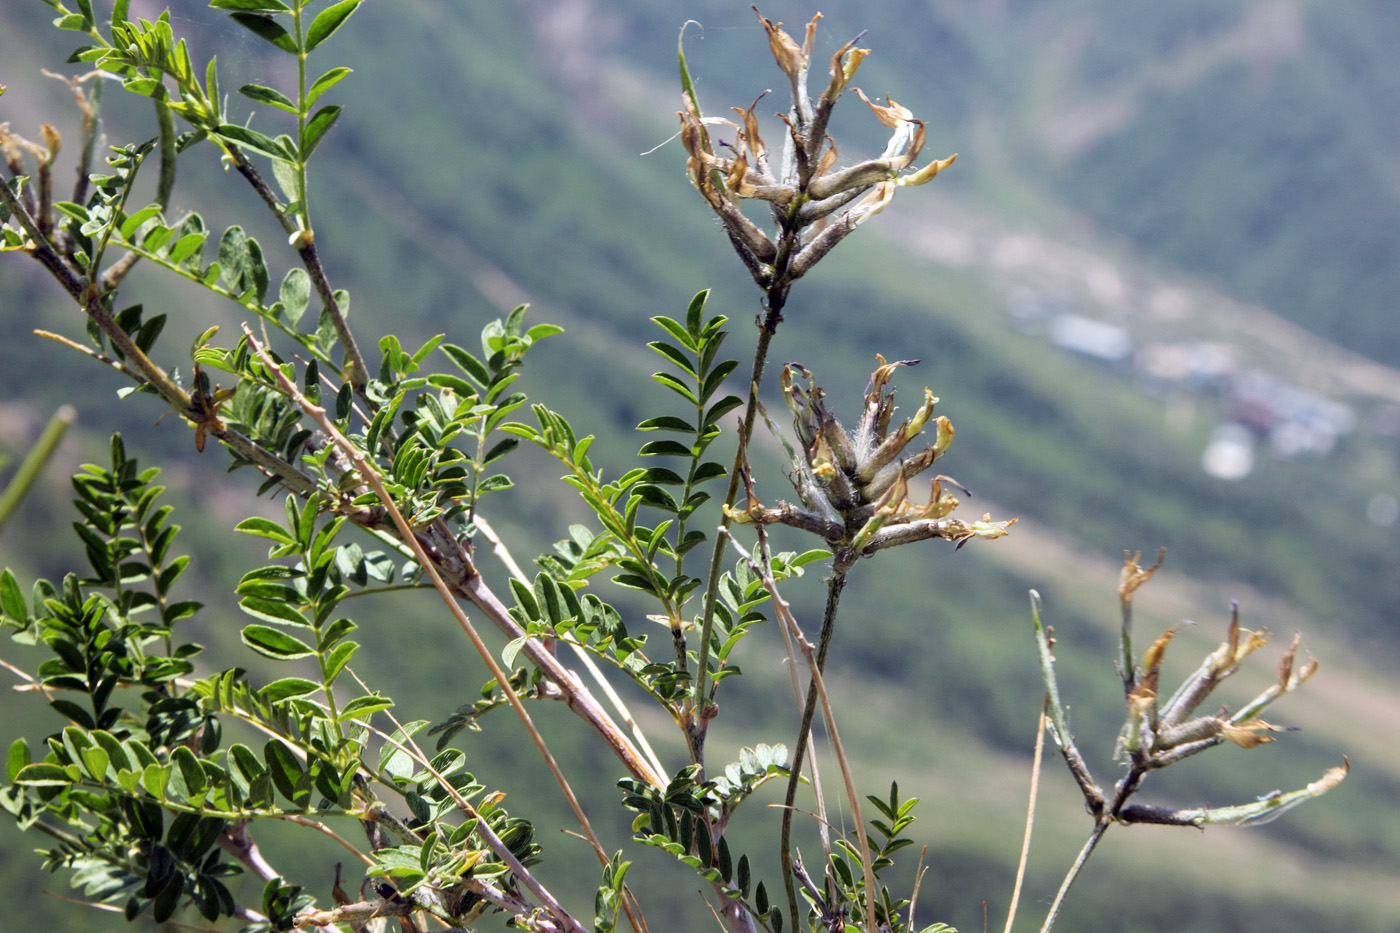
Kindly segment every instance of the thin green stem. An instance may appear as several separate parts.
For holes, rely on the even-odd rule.
[[[119,245],[128,252],[122,261],[134,257],[144,258],[160,266],[166,271],[210,292],[258,314],[260,320],[296,341],[299,350],[308,354],[329,368],[335,368],[336,364],[331,355],[316,342],[298,331],[281,316],[274,316],[263,306],[250,307],[240,295],[218,284],[206,282],[195,270],[174,264],[157,252],[151,251],[133,240],[119,239]],[[103,290],[108,290],[117,284],[104,275]]]
[[[41,263],[103,332],[125,359],[121,370],[143,384],[148,385],[179,415],[192,423],[198,423],[202,416],[186,392],[159,366],[149,359],[105,309],[95,288],[82,281],[67,265],[7,185],[0,183],[0,197],[35,244],[26,251]],[[236,431],[212,424],[209,429],[217,438],[268,475],[275,475],[290,488],[304,496],[316,492],[316,482],[293,466]]]
[[[306,64],[308,53],[305,47],[306,39],[302,26],[302,9],[300,4],[293,4],[292,14],[297,45],[298,90],[297,103],[297,127],[298,157],[296,163],[298,214],[302,228],[309,233],[313,228],[310,220],[307,184],[307,157],[305,152],[301,151],[300,141],[304,139],[308,107],[306,100]]]
[[[1105,832],[1111,824],[1111,819],[1100,818],[1070,869],[1063,880],[1042,927],[1040,933],[1048,933],[1054,926],[1063,903],[1072,886]]]
[[[817,653],[801,631],[786,600],[781,597],[769,568],[746,553],[737,542],[731,542],[739,554],[761,578],[770,598],[775,616],[787,630],[801,651],[811,674],[812,688],[808,693],[815,695],[820,703],[824,722],[845,786],[847,801],[855,824],[866,893],[865,908],[867,930],[876,931],[874,904],[879,892],[874,871],[870,846],[849,760],[839,735],[835,717],[824,683]],[[829,588],[829,606],[828,619],[834,619],[839,596],[839,586]]]
[[[0,527],[4,526],[12,514],[23,500],[45,464],[52,455],[66,431],[76,417],[76,410],[70,405],[65,404],[55,411],[37,441],[29,451],[0,496]]]
[[[1119,645],[1118,672],[1122,681],[1125,695],[1132,693],[1136,682],[1134,659],[1132,644],[1132,602],[1130,598],[1121,600],[1121,627]]]
[[[1084,796],[1088,809],[1097,817],[1104,812],[1105,800],[1102,790],[1093,778],[1083,757],[1075,745],[1061,701],[1054,666],[1051,634],[1042,623],[1040,615],[1040,597],[1037,591],[1029,590],[1031,611],[1042,674],[1046,690],[1046,705],[1050,730]]]
[[[709,650],[713,631],[714,613],[727,542],[726,532],[730,525],[727,509],[733,506],[738,491],[742,467],[746,459],[746,448],[757,417],[758,398],[770,345],[782,316],[789,288],[789,284],[775,285],[769,289],[765,315],[760,324],[750,377],[742,432],[726,491],[719,529],[715,539],[702,606],[702,619],[700,640],[697,649],[697,672],[693,703],[697,716],[689,735],[694,760],[703,766],[704,723],[706,719],[702,712],[708,707]]]
[[[796,740],[784,802],[780,836],[780,859],[793,930],[800,929],[795,877],[792,868],[791,828],[795,799],[817,704],[816,674],[814,674],[808,688],[801,722]],[[828,583],[828,592],[816,658],[817,672],[823,672],[834,629],[840,597],[846,584],[846,571],[834,572]]]

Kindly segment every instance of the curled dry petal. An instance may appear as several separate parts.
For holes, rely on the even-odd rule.
[[[1144,656],[1143,661],[1144,675],[1138,689],[1145,695],[1156,696],[1160,673],[1161,660],[1165,653],[1166,647],[1178,630],[1178,626],[1174,626],[1155,640]]]
[[[1314,658],[1300,668],[1295,668],[1294,675],[1285,689],[1292,690],[1306,682],[1309,678],[1315,674],[1319,667],[1319,662]]]
[[[953,426],[946,416],[941,416],[935,420],[935,440],[932,446],[935,458],[942,456],[952,443],[955,434]]]
[[[795,76],[801,71],[805,64],[802,59],[801,49],[792,38],[781,29],[781,22],[776,23],[760,15],[760,20],[767,33],[771,51],[778,65],[790,78]]]
[[[61,147],[61,137],[58,130],[50,124],[43,124],[40,129],[47,150],[42,161],[44,165],[51,165],[58,155]]]
[[[1222,724],[1221,736],[1227,740],[1242,748],[1250,748],[1275,741],[1273,737],[1264,733],[1280,731],[1284,731],[1285,727],[1277,726],[1258,719],[1254,719],[1243,723],[1235,724],[1226,722]]]
[[[805,63],[810,62],[811,55],[814,48],[817,23],[820,18],[822,18],[822,14],[817,12],[809,22],[806,27],[804,38],[804,43],[801,50],[803,57]]]
[[[882,354],[877,354],[878,365],[868,381],[865,391],[868,403],[882,391],[899,367],[916,365],[921,360],[897,360],[888,364]]]
[[[676,112],[681,119],[681,138],[683,146],[692,158],[700,159],[706,156],[713,159],[713,153],[699,113],[689,95],[682,95],[685,110]]]
[[[818,432],[813,440],[808,458],[811,469],[818,482],[824,485],[830,483],[838,473],[837,468],[833,461],[835,456],[824,432]]]
[[[895,129],[899,127],[902,122],[913,122],[914,118],[912,112],[887,97],[887,106],[881,106],[871,101],[860,88],[856,88],[856,93],[871,109],[882,124],[888,128]]]
[[[807,25],[803,46],[799,47],[793,39],[781,29],[781,22],[775,23],[758,13],[758,17],[768,36],[771,51],[777,64],[794,83],[794,89],[798,90],[798,83],[804,78],[807,71],[814,42],[817,21],[822,17],[818,12]]]
[[[1301,639],[1301,633],[1295,633],[1294,638],[1279,663],[1279,685],[1285,690],[1290,689],[1293,682],[1294,666],[1297,652]]]
[[[748,110],[733,109],[741,114],[743,126],[740,137],[754,156],[757,168],[766,178],[768,174],[766,148],[759,131],[755,110],[757,103],[766,95],[761,95],[753,101]]]
[[[830,108],[844,92],[865,58],[872,50],[854,48],[856,39],[851,39],[832,56],[832,62],[826,69],[832,78],[822,93],[822,104]]]
[[[754,185],[748,181],[748,163],[746,158],[741,155],[731,160],[729,173],[726,178],[726,184],[729,191],[739,197],[753,197],[756,189]]]
[[[1217,671],[1222,674],[1233,669],[1256,650],[1268,644],[1269,636],[1266,630],[1252,631],[1240,629],[1239,633],[1246,637],[1232,644],[1222,644],[1212,656]]]
[[[895,159],[895,168],[902,172],[911,166],[924,148],[924,120],[914,120],[914,136],[904,149],[904,153]]]
[[[1125,602],[1131,600],[1133,593],[1150,579],[1161,566],[1165,555],[1165,548],[1159,548],[1157,561],[1149,568],[1144,569],[1140,566],[1141,552],[1136,552],[1129,556],[1128,552],[1124,551],[1124,565],[1120,574],[1120,580],[1118,590],[1120,600]]]
[[[865,391],[865,404],[855,441],[858,448],[867,449],[879,443],[886,436],[889,421],[894,409],[893,394],[886,395],[884,390],[893,374],[899,367],[916,365],[920,360],[898,360],[888,364],[882,355],[877,354],[878,367],[869,378]]]
[[[1349,760],[1344,757],[1344,765],[1332,768],[1318,780],[1307,785],[1307,790],[1310,795],[1315,796],[1324,793],[1340,784],[1347,776],[1350,768]]]
[[[966,525],[966,532],[957,540],[959,549],[969,540],[975,537],[992,540],[1006,536],[1009,532],[1009,528],[1017,522],[1018,518],[1002,521],[993,521],[989,513],[985,513],[981,520]]]
[[[956,497],[944,494],[942,484],[939,478],[935,478],[932,482],[928,503],[920,509],[916,510],[918,519],[939,519],[945,517],[957,508],[960,502]]]
[[[879,213],[892,201],[897,185],[892,181],[885,181],[878,184],[847,211],[843,218],[853,228]]]
[[[825,174],[838,159],[838,153],[836,145],[829,135],[826,138],[828,146],[819,160],[814,173],[814,177],[819,177]]]
[[[753,524],[755,518],[751,517],[752,513],[749,509],[740,509],[726,505],[723,508],[725,516],[731,521],[738,524]]]
[[[856,40],[852,40],[836,52],[830,60],[829,69],[831,80],[823,96],[824,100],[831,105],[841,95],[858,70],[865,56],[870,54],[870,49],[854,48]]]

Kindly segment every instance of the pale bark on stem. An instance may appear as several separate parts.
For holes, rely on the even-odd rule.
[[[35,243],[30,251],[102,330],[127,360],[117,368],[151,386],[177,414],[194,424],[202,421],[202,413],[188,394],[140,350],[103,307],[97,291],[69,269],[7,186],[0,184],[0,196]],[[567,706],[591,724],[600,733],[635,777],[664,788],[666,780],[635,748],[587,690],[533,637],[525,643],[524,652],[560,688]],[[449,554],[435,548],[433,565],[450,576],[453,589],[476,604],[510,639],[524,636],[504,606],[485,585],[464,551],[451,539]],[[220,424],[206,423],[206,430],[268,475],[278,477],[288,488],[302,496],[315,495],[319,489],[315,480],[241,434]],[[372,528],[384,527],[383,515],[375,509],[346,512],[354,522]],[[421,539],[410,530],[398,529],[407,547],[423,546]]]
[[[588,651],[569,633],[558,640],[568,645],[616,711],[623,723],[632,734],[641,752],[658,775],[666,774],[665,768],[626,703],[613,687]],[[474,513],[472,517],[473,522],[513,577],[526,585],[530,582],[486,518],[479,513]]]
[[[1034,749],[1026,824],[1013,892],[1003,933],[1012,933],[1013,926],[1024,881],[1029,855],[1043,754],[1045,734],[1048,726],[1044,703],[1038,718],[1037,736]]]
[[[423,538],[414,533],[392,501],[374,469],[368,465],[365,456],[344,438],[326,416],[324,410],[312,404],[272,361],[245,325],[244,331],[260,360],[276,375],[280,388],[319,424],[356,466],[362,478],[375,490],[399,531],[488,666],[532,737],[564,793],[595,852],[603,863],[607,864],[607,857],[577,799],[504,672],[462,612],[455,593],[449,588],[424,548]],[[591,722],[597,727],[602,722],[609,729],[603,734],[636,776],[663,786],[660,773],[639,773],[638,766],[649,767],[638,755],[572,673],[563,668],[535,638],[527,640],[538,652],[530,656],[548,660],[557,672],[556,681],[572,709],[592,712]],[[464,583],[478,596],[472,600],[481,606],[488,596],[495,605],[495,616],[515,627],[507,611],[487,588],[464,552],[459,547],[455,555],[472,575]],[[553,910],[562,911],[541,888],[539,894]],[[448,787],[461,807],[470,806]],[[634,926],[638,923],[629,905],[627,913]],[[507,864],[515,864],[506,852]],[[490,832],[482,825],[483,835]]]
[[[266,861],[247,828],[246,819],[228,823],[216,841],[219,847],[248,868],[255,875],[265,883],[281,875]]]
[[[512,639],[525,636],[460,547],[448,557],[426,535],[413,530],[393,503],[378,474],[364,452],[353,446],[326,416],[324,409],[311,403],[273,361],[245,324],[243,329],[255,353],[276,377],[280,389],[296,402],[346,454],[368,485],[373,488],[391,517],[401,539],[411,548],[424,570],[515,707],[519,702],[505,674],[456,601],[459,594],[465,595]],[[561,690],[566,705],[589,721],[600,732],[634,776],[662,787],[664,782],[643,759],[574,674],[562,666],[537,639],[528,638],[523,649]],[[444,571],[456,570],[452,587],[444,579]],[[528,714],[520,704],[516,713],[528,722]]]
[[[352,444],[326,416],[324,409],[310,402],[275,362],[245,323],[243,329],[252,351],[274,377],[280,389],[312,418],[352,462],[363,480],[375,491],[401,535],[413,550],[423,570],[473,644],[531,735],[589,838],[598,846],[589,824],[551,752],[534,726],[517,693],[510,685],[508,677],[466,616],[456,598],[430,559],[417,535],[394,503],[377,471],[369,462],[364,452]],[[525,870],[478,817],[478,830],[496,854],[514,871],[518,870],[521,883],[527,885],[569,929],[582,929]],[[460,808],[471,816],[478,816],[469,803],[444,781],[439,780]]]

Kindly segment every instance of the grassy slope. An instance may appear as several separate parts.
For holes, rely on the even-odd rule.
[[[1024,632],[1023,591],[1032,584],[1045,591],[1068,651],[1078,635],[1086,642],[1066,674],[1080,723],[1112,721],[1106,610],[1112,607],[1111,561],[1092,555],[1124,545],[1173,544],[1173,559],[1199,570],[1222,563],[1270,588],[1297,576],[1319,552],[1343,553],[1357,576],[1376,575],[1377,540],[1361,538],[1317,501],[1297,501],[1298,474],[1274,472],[1252,489],[1204,487],[1194,475],[1195,438],[1157,429],[1158,411],[1105,376],[1054,357],[1028,339],[1007,335],[992,313],[1000,293],[973,275],[948,275],[875,239],[853,244],[803,287],[778,353],[813,365],[836,392],[858,393],[873,352],[913,344],[928,362],[904,380],[906,394],[928,381],[961,430],[947,469],[997,503],[994,512],[1027,516],[1020,540],[965,554],[881,559],[889,574],[861,576],[851,595],[851,628],[840,645],[847,677],[890,685],[871,698],[905,740],[871,747],[869,757],[908,791],[932,799],[940,786],[925,774],[973,781],[981,790],[977,804],[930,805],[925,815],[937,870],[922,901],[975,929],[977,913],[952,891],[973,890],[994,904],[1004,902],[1007,872],[995,866],[1013,852],[1024,761],[1009,750],[1023,743],[1036,693]],[[578,343],[542,350],[540,398],[586,424],[598,417],[573,401],[586,385],[610,399],[599,433],[624,438],[626,425],[650,413],[631,400],[655,363],[637,346],[635,322],[654,312],[678,313],[691,291],[735,279],[720,238],[679,179],[673,151],[637,159],[666,126],[665,110],[640,115],[605,107],[573,122],[559,112],[559,75],[521,69],[538,40],[507,14],[478,9],[446,21],[411,12],[393,28],[373,23],[370,9],[353,23],[375,41],[357,61],[356,97],[334,142],[347,157],[322,177],[325,229],[353,229],[374,244],[368,260],[351,265],[359,244],[330,237],[326,253],[352,284],[357,316],[393,306],[404,338],[445,330],[463,342],[480,324],[483,302],[535,301],[537,319],[560,320]],[[1242,894],[1221,879],[1241,876],[1201,865],[1259,865],[1247,892],[1336,919],[1351,904],[1355,929],[1378,929],[1394,910],[1376,877],[1395,861],[1393,828],[1360,800],[1392,796],[1398,762],[1364,755],[1393,699],[1362,673],[1339,679],[1361,694],[1318,688],[1310,717],[1312,745],[1286,741],[1307,766],[1283,776],[1223,750],[1209,778],[1213,800],[1232,800],[1310,779],[1346,748],[1361,767],[1349,792],[1261,832],[1152,840],[1173,854],[1124,852],[1123,872],[1159,890],[1196,891],[1180,929],[1221,924]],[[1313,609],[1346,604],[1342,617],[1364,616],[1386,600],[1374,598],[1331,570],[1288,594]],[[1036,882],[1042,899],[1082,828],[1073,802],[1043,810],[1048,840]],[[670,41],[629,21],[611,49],[649,41],[628,63],[651,81]],[[1218,570],[1193,600],[1177,603],[1160,620],[1218,620],[1224,600]],[[562,530],[557,502],[538,498],[519,518],[543,541]],[[739,348],[754,306],[745,289],[727,285],[713,301],[734,319]],[[655,100],[621,72],[602,71],[593,89],[615,100]],[[1317,549],[1251,548],[1250,540],[1291,541],[1290,525],[1324,537]],[[970,121],[956,88],[945,87],[935,104],[953,125]],[[1311,885],[1295,873],[1315,857],[1291,846],[1298,837],[1330,856]],[[935,607],[901,603],[911,579],[934,583]],[[1114,889],[1101,875],[1080,893],[1082,917],[1104,915],[1094,890]],[[1299,620],[1332,672],[1344,647],[1322,644],[1312,620]],[[953,747],[972,735],[990,744],[955,756],[923,751]],[[750,26],[723,53],[746,57],[756,38]],[[1153,873],[1185,859],[1196,873],[1165,879]],[[1271,914],[1231,924],[1231,929],[1264,929]],[[896,96],[922,111],[917,86]],[[987,187],[992,166],[962,188]],[[1267,874],[1280,850],[1287,855],[1271,882]],[[986,38],[964,34],[959,41],[973,49]],[[776,737],[765,730],[742,736],[746,742]],[[1278,762],[1289,748],[1256,752]],[[389,103],[397,95],[412,95],[412,107]],[[449,154],[420,161],[419,151]]]

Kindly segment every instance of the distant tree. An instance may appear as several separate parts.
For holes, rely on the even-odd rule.
[[[99,84],[82,75],[69,82],[84,114],[78,184],[68,201],[52,191],[59,134],[46,125],[35,143],[0,128],[7,165],[0,247],[39,262],[86,316],[85,341],[49,335],[125,377],[192,427],[195,448],[216,445],[286,505],[280,520],[249,514],[236,530],[269,542],[268,558],[237,584],[246,649],[298,672],[258,684],[230,657],[207,659],[203,678],[181,633],[203,607],[176,595],[188,565],[154,468],[142,469],[115,435],[107,464],[85,466],[72,482],[88,569],[25,587],[9,569],[0,576],[0,611],[15,640],[43,646],[50,655],[23,679],[62,721],[42,749],[10,744],[3,804],[20,825],[49,837],[44,865],[67,870],[86,899],[162,923],[191,908],[209,924],[236,917],[246,930],[365,929],[394,917],[404,930],[465,927],[488,914],[541,931],[645,929],[648,892],[628,888],[628,865],[649,847],[692,868],[712,891],[711,907],[731,930],[910,930],[911,902],[881,881],[908,839],[914,803],[895,786],[867,796],[856,790],[837,722],[861,714],[857,699],[835,696],[821,678],[850,568],[888,548],[939,538],[957,545],[1004,536],[1014,521],[958,517],[957,482],[935,476],[926,501],[911,499],[911,484],[948,450],[954,430],[928,389],[913,414],[896,422],[891,381],[910,361],[879,362],[861,399],[829,400],[807,367],[789,363],[778,376],[791,418],[790,439],[758,404],[770,345],[798,280],[905,188],[930,182],[954,157],[917,165],[926,130],[903,105],[865,101],[891,138],[881,155],[839,168],[827,122],[867,54],[851,41],[831,56],[816,97],[808,93],[816,19],[800,43],[760,15],[771,53],[792,90],[780,152],[768,151],[752,103],[733,120],[705,116],[681,54],[681,133],[689,179],[718,220],[762,297],[758,328],[742,396],[724,390],[739,361],[723,355],[728,320],[708,313],[704,291],[678,317],[655,316],[658,393],[639,454],[649,465],[610,478],[589,459],[593,438],[515,389],[531,347],[562,329],[527,322],[524,306],[482,327],[479,348],[434,338],[415,350],[381,335],[377,364],[366,357],[318,248],[307,173],[342,108],[326,101],[350,68],[309,66],[362,1],[215,0],[212,4],[295,63],[294,87],[240,86],[237,93],[285,119],[276,137],[230,121],[216,61],[197,64],[169,17],[132,21],[122,0],[101,20],[87,0],[73,9],[45,0],[85,43],[70,60],[153,102],[156,137],[112,148],[94,174]],[[1046,930],[1096,842],[1114,823],[1234,824],[1264,821],[1340,782],[1342,767],[1303,789],[1229,808],[1177,810],[1134,802],[1147,773],[1227,741],[1246,747],[1273,740],[1261,712],[1313,672],[1288,649],[1275,685],[1233,714],[1195,715],[1203,702],[1265,640],[1232,622],[1227,639],[1169,699],[1159,699],[1158,664],[1173,633],[1162,634],[1139,661],[1132,644],[1132,594],[1155,572],[1131,558],[1123,569],[1120,674],[1128,711],[1118,747],[1127,767],[1112,790],[1097,783],[1065,724],[1048,636],[1032,597],[1033,630],[1047,689],[1043,725],[1062,752],[1094,818],[1091,835],[1043,924]],[[356,653],[393,636],[359,629],[345,605],[351,594],[431,588],[492,673],[476,702],[429,721],[399,722],[387,691],[354,675]],[[592,911],[556,899],[523,800],[477,782],[455,740],[498,707],[510,707],[572,808],[600,866]],[[487,519],[497,492],[512,485],[502,468],[522,440],[554,456],[595,523],[576,527],[526,576]],[[789,742],[713,753],[706,740],[722,688],[762,624],[780,629],[802,723]],[[541,698],[561,701],[616,759],[616,781],[639,848],[607,852],[528,708]],[[136,269],[186,280],[241,307],[257,322],[221,345],[213,328],[192,343],[187,379],[155,354],[167,316],[118,299]],[[297,264],[273,289],[263,246],[236,224],[215,235],[198,213],[169,215],[177,160],[214,156],[247,181],[248,211],[270,212]],[[257,844],[259,825],[275,819],[334,839],[362,868],[337,870],[332,904],[308,894],[328,865],[271,865]],[[773,821],[782,879],[765,882],[726,834],[742,804],[769,781],[786,784],[785,803]],[[760,416],[785,448],[797,500],[764,504],[755,493],[747,452]],[[798,800],[816,718],[833,749],[852,830],[836,829],[817,769]],[[667,764],[609,682],[621,678],[676,725],[686,754]],[[813,564],[822,566],[826,608],[815,644],[804,635],[782,593]],[[606,598],[622,589],[639,593],[669,635],[656,641]],[[766,529],[779,523],[815,536],[811,551],[773,554]],[[258,903],[237,900],[225,879],[244,873],[263,881]],[[154,203],[133,203],[134,181],[150,161],[158,174]],[[488,579],[475,556],[484,547],[503,555],[510,576]],[[821,858],[802,862],[792,824],[804,823]],[[476,630],[484,619],[509,639],[498,655]]]

